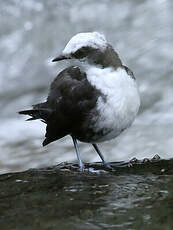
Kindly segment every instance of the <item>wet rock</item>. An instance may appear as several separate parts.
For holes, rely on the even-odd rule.
[[[108,229],[121,229],[120,226],[124,229],[140,229],[141,223],[144,229],[172,229],[173,225],[172,219],[173,209],[173,159],[168,160],[148,161],[138,160],[132,163],[126,162],[111,162],[111,166],[114,170],[109,170],[100,163],[85,164],[86,170],[79,173],[77,165],[68,163],[62,163],[58,165],[50,167],[38,169],[31,169],[24,172],[11,173],[5,174],[0,176],[0,182],[1,186],[0,193],[0,225],[2,230],[11,229],[17,230],[24,229],[47,229],[59,229],[63,230],[70,229],[88,229],[103,229],[104,225]]]

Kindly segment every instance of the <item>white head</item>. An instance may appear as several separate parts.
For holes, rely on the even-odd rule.
[[[65,59],[73,58],[77,58],[80,59],[80,56],[83,57],[87,56],[87,52],[88,52],[92,50],[100,50],[101,52],[105,50],[108,45],[104,35],[100,33],[96,32],[89,32],[87,33],[79,33],[72,37],[65,47],[61,55],[53,60],[54,61],[59,61]],[[79,55],[79,57],[76,57],[75,53],[76,54],[80,54],[80,52],[84,55]]]
[[[90,32],[86,33],[79,33],[71,38],[69,42],[67,44],[62,53],[65,55],[72,54],[70,53],[74,53],[78,50],[83,47],[91,47],[97,49],[104,50],[106,48],[107,44],[107,42],[104,35],[97,32]]]
[[[117,67],[121,65],[121,61],[118,56],[118,55],[114,50],[110,44],[108,44],[104,35],[98,32],[89,32],[87,33],[79,33],[71,38],[60,55],[54,59],[53,58],[53,62],[62,60],[67,59],[76,59],[80,61],[82,60],[86,61],[90,64],[96,64],[100,65],[104,67],[108,66],[112,66]]]

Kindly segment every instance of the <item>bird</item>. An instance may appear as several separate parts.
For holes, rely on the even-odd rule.
[[[106,161],[98,146],[98,143],[110,140],[117,137],[126,129],[131,126],[138,112],[140,105],[140,98],[136,80],[132,71],[126,66],[122,62],[118,54],[110,43],[106,39],[103,33],[95,32],[85,32],[79,33],[73,36],[66,45],[61,54],[52,60],[54,62],[65,60],[68,66],[58,74],[51,84],[47,99],[42,103],[33,105],[32,109],[21,111],[18,114],[29,115],[29,121],[39,119],[46,124],[46,131],[43,147],[69,134],[72,138],[77,157],[79,169],[84,172],[85,166],[81,159],[80,153],[78,145],[78,141],[92,144],[102,161],[104,166],[109,168],[111,164]]]

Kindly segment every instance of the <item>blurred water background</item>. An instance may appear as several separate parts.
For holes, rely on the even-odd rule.
[[[49,85],[56,75],[65,66],[63,62],[56,64],[51,63],[51,59],[59,54],[71,37],[78,32],[99,31],[104,33],[109,41],[118,52],[124,63],[132,69],[137,79],[140,91],[142,104],[138,117],[132,127],[115,140],[101,144],[101,149],[108,161],[127,160],[133,157],[141,158],[150,157],[157,153],[163,158],[173,158],[173,86],[173,54],[172,50],[173,46],[173,1],[169,0],[99,0],[53,0],[49,1],[39,0],[7,0],[0,2],[0,118],[1,122],[0,129],[0,173],[56,164],[65,161],[75,161],[76,157],[70,137],[66,137],[43,148],[42,143],[44,137],[45,125],[39,121],[25,122],[25,117],[18,115],[17,111],[29,108],[31,105],[45,100],[47,96]],[[80,147],[83,161],[95,161],[100,160],[90,145],[81,143]]]

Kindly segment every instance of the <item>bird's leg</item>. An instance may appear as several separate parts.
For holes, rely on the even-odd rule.
[[[72,136],[73,142],[75,149],[78,161],[78,164],[81,171],[85,170],[84,169],[84,165],[81,159],[79,150],[77,142],[77,139]]]
[[[108,169],[112,169],[114,167],[124,167],[128,164],[127,163],[123,161],[122,162],[112,163],[110,166],[110,163],[106,162],[103,155],[102,154],[99,149],[97,145],[96,144],[92,144],[94,148],[102,160],[103,163],[105,167],[110,168]]]
[[[109,163],[105,161],[104,157],[96,144],[92,144],[94,148],[100,157],[105,167],[110,168],[111,168],[110,164]]]

